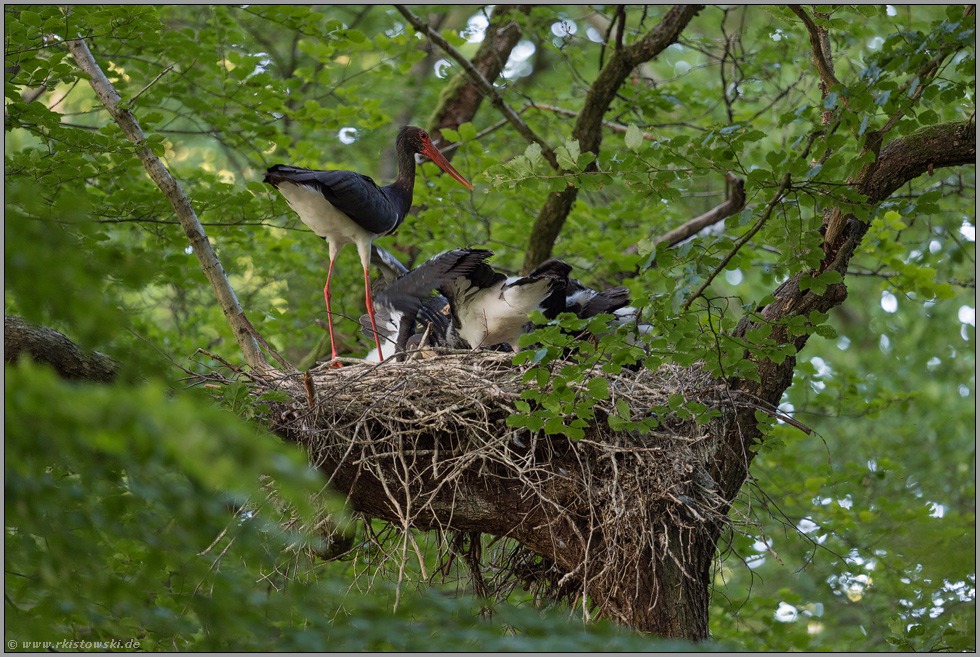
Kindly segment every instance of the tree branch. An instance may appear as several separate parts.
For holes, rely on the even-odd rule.
[[[803,22],[809,34],[809,38],[814,56],[813,60],[819,75],[828,92],[835,86],[842,86],[834,73],[830,53],[824,51],[825,38],[821,31],[799,5],[790,5],[789,7]],[[847,96],[841,96],[843,104],[847,107]]]
[[[924,127],[909,135],[892,140],[881,150],[876,167],[862,189],[872,203],[883,201],[909,181],[927,172],[931,173],[934,169],[976,163],[976,124],[972,121],[955,121]]]
[[[521,35],[520,25],[513,19],[513,14],[520,13],[527,14],[530,10],[530,5],[497,5],[493,10],[485,37],[471,63],[476,70],[488,81],[496,80],[504,68],[512,50],[516,45]],[[446,128],[456,130],[462,124],[472,120],[482,102],[484,95],[478,85],[463,74],[454,77],[443,89],[438,103],[427,122],[430,133],[436,134]],[[441,148],[443,144],[440,136],[435,145]]]
[[[35,362],[51,365],[62,378],[69,380],[85,380],[103,383],[107,383],[113,380],[118,370],[118,364],[110,357],[95,351],[87,354],[76,344],[64,335],[50,328],[39,326],[17,317],[4,316],[4,362],[12,364],[16,363],[21,354],[29,354]]]
[[[726,267],[728,263],[737,253],[763,226],[769,218],[776,205],[783,197],[790,186],[792,180],[788,172],[784,176],[778,189],[766,206],[759,219],[750,230],[735,242],[733,247],[717,266],[713,272],[702,283],[697,290],[688,297],[682,307],[682,312],[687,310],[690,306],[707,288],[715,277]]]
[[[528,126],[520,117],[516,111],[503,101],[492,85],[472,63],[440,35],[414,14],[405,5],[395,5],[405,18],[419,31],[436,44],[461,66],[467,76],[476,86],[483,95],[502,113],[521,135],[530,142],[538,144],[542,150],[542,156],[557,170],[561,170],[552,148]]]
[[[972,120],[928,126],[888,144],[865,176],[859,188],[873,204],[883,201],[892,193],[923,173],[939,167],[974,164],[976,160],[976,130]],[[821,295],[810,289],[801,292],[799,284],[803,276],[812,276],[828,271],[846,274],[849,261],[867,229],[866,225],[837,206],[832,211],[840,217],[841,229],[819,270],[799,272],[779,286],[772,294],[774,300],[755,313],[742,318],[733,333],[734,338],[743,338],[752,328],[767,324],[773,329],[769,337],[777,344],[790,342],[798,353],[809,339],[806,331],[789,338],[783,321],[792,317],[809,318],[812,312],[826,313],[844,302],[848,294],[844,282],[828,285]],[[729,499],[739,490],[745,478],[753,454],[747,448],[760,434],[752,417],[746,416],[739,422],[741,429],[728,437],[729,457],[717,459],[713,474]],[[734,380],[731,386],[775,406],[792,381],[796,357],[787,357],[780,364],[764,358],[758,364],[758,380]]]
[[[91,86],[127,138],[136,145],[136,152],[150,177],[157,185],[171,203],[208,280],[214,290],[223,311],[232,329],[249,367],[257,370],[266,369],[268,365],[255,340],[239,316],[242,309],[222,267],[190,202],[180,185],[174,178],[160,159],[153,155],[146,143],[145,135],[132,113],[127,109],[120,107],[121,97],[102,71],[83,39],[74,39],[65,42],[81,70],[88,75]]]
[[[583,107],[573,128],[572,138],[578,140],[581,150],[598,154],[602,138],[602,118],[615,98],[618,90],[637,65],[651,59],[675,42],[688,23],[703,7],[699,5],[678,5],[668,10],[659,24],[633,44],[617,48],[613,55],[600,71],[588,92]],[[525,260],[522,270],[525,275],[550,257],[556,240],[578,193],[578,187],[570,186],[563,190],[550,194],[531,231]],[[587,167],[587,171],[597,169],[594,161]]]
[[[574,117],[578,117],[580,112],[551,105],[539,103],[526,103],[523,109],[536,109],[548,111],[558,114]],[[607,120],[603,120],[602,125],[614,132],[624,134],[629,130],[629,126]],[[656,141],[656,136],[652,133],[641,131],[642,138],[649,141]]]
[[[654,247],[662,242],[666,242],[669,246],[673,246],[687,239],[707,227],[715,224],[741,211],[746,205],[745,180],[728,173],[726,177],[732,186],[728,198],[716,207],[670,231],[653,239],[652,243]],[[636,254],[638,250],[638,244],[633,244],[622,252],[627,255]]]

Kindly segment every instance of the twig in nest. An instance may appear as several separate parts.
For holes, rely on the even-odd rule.
[[[317,396],[316,389],[313,382],[313,378],[311,373],[308,371],[304,373],[303,382],[307,397],[307,402],[311,411],[315,411],[317,407]]]

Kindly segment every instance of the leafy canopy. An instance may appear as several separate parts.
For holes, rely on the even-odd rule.
[[[536,374],[514,423],[575,437],[606,390],[596,382],[584,399],[567,393],[595,367],[704,362],[717,375],[758,377],[746,354],[798,361],[783,408],[818,432],[814,437],[762,415],[768,433],[735,511],[755,522],[727,540],[713,577],[712,636],[751,649],[930,649],[975,647],[975,171],[936,168],[871,210],[845,182],[860,171],[866,138],[901,113],[888,138],[975,115],[975,27],[961,7],[817,6],[812,20],[829,30],[839,86],[821,91],[812,69],[808,33],[793,12],[784,7],[707,7],[660,57],[639,67],[610,108],[599,154],[584,151],[569,135],[590,84],[610,52],[616,7],[540,6],[517,18],[523,34],[497,89],[531,126],[555,148],[562,170],[556,172],[486,104],[475,118],[442,136],[459,143],[453,164],[477,186],[472,194],[423,163],[412,216],[384,245],[410,264],[464,244],[495,248],[495,267],[516,272],[533,221],[548,194],[574,184],[582,190],[553,249],[587,285],[626,284],[653,330],[649,350],[641,353],[620,334],[583,346],[545,392]],[[394,8],[382,6],[77,6],[5,6],[5,126],[5,312],[51,326],[118,359],[124,369],[113,387],[70,386],[27,364],[5,367],[5,585],[9,638],[66,634],[104,639],[139,636],[144,649],[425,649],[433,646],[492,649],[639,648],[647,644],[608,629],[571,630],[556,619],[500,608],[493,624],[476,621],[473,602],[413,595],[393,612],[385,585],[362,596],[346,595],[348,566],[299,569],[319,576],[285,578],[283,546],[309,537],[283,535],[276,525],[282,507],[262,502],[259,475],[272,476],[283,501],[302,513],[323,484],[294,451],[181,387],[179,366],[199,372],[218,365],[197,348],[238,363],[235,343],[165,198],[145,175],[134,149],[103,110],[62,44],[69,35],[81,34],[146,133],[146,145],[168,165],[193,203],[251,320],[272,346],[296,363],[321,339],[326,250],[260,177],[272,163],[358,170],[384,183],[393,178],[392,141],[401,124],[424,125],[456,65],[418,39]],[[789,331],[814,333],[801,355],[761,329],[736,342],[729,332],[785,279],[820,264],[822,212],[839,203],[871,226],[847,274],[848,301],[828,315],[792,319]],[[354,255],[348,249],[334,272],[338,338],[352,354],[370,348],[356,329],[364,299]],[[655,238],[721,202],[728,171],[746,180],[748,206],[712,230],[671,248]],[[479,46],[482,9],[430,6],[425,13],[467,57]],[[623,42],[633,43],[664,15],[664,7],[624,8]],[[556,326],[543,326],[523,358],[542,362],[569,346]],[[793,187],[749,241],[740,245],[787,173]],[[231,390],[223,400],[237,412],[261,418],[261,403]],[[607,421],[641,431],[653,420],[623,413]],[[914,72],[948,49],[938,74],[917,79]],[[804,280],[817,294],[838,280],[823,276]],[[702,414],[678,398],[669,410]],[[231,512],[247,500],[255,507],[251,517]],[[518,637],[503,636],[503,623],[522,629]]]

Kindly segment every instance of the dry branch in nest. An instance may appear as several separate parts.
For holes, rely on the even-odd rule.
[[[627,572],[654,572],[666,559],[679,566],[688,560],[676,552],[704,531],[715,537],[726,521],[728,503],[719,495],[708,468],[735,413],[724,386],[697,368],[668,367],[616,374],[594,373],[607,379],[609,398],[594,401],[595,419],[580,441],[508,426],[507,420],[525,388],[524,375],[530,366],[513,366],[510,353],[468,352],[402,362],[351,362],[341,369],[323,369],[277,378],[255,378],[259,388],[275,387],[287,391],[291,401],[272,405],[272,430],[308,448],[312,462],[326,473],[334,487],[348,495],[354,510],[407,529],[441,530],[444,561],[460,557],[473,569],[474,551],[485,560],[483,573],[475,572],[474,590],[488,594],[510,591],[516,583],[551,596],[585,600],[584,596],[629,596]],[[635,421],[659,409],[659,427],[646,433],[611,430],[607,418],[618,413],[625,400]],[[701,403],[712,416],[708,422],[666,411],[671,396]],[[479,555],[476,533],[512,538]],[[575,392],[589,395],[585,382]],[[420,553],[416,544],[402,555]],[[550,364],[555,372],[563,363]]]

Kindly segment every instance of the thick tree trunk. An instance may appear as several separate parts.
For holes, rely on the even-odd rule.
[[[113,381],[119,366],[112,358],[98,352],[85,353],[80,347],[64,335],[51,329],[33,324],[17,317],[4,316],[4,362],[12,364],[16,363],[22,354],[28,354],[35,362],[51,365],[61,377],[70,380],[86,380],[103,383]]]

